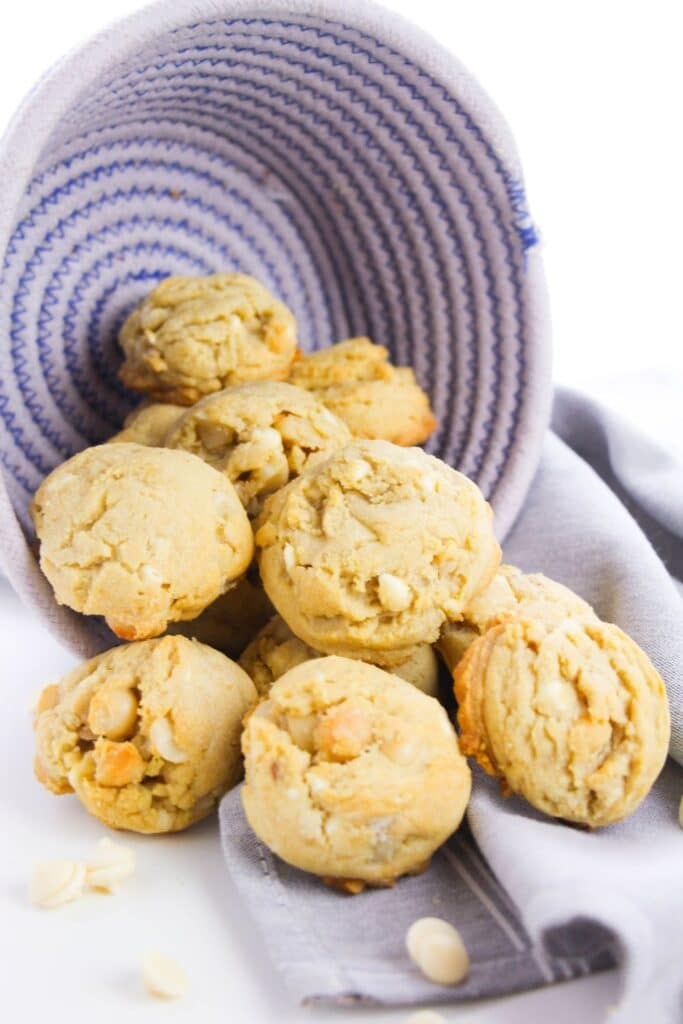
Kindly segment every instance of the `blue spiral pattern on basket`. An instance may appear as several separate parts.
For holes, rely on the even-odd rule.
[[[28,500],[44,475],[70,454],[115,432],[135,399],[117,381],[117,332],[128,311],[156,282],[171,274],[198,274],[235,269],[257,276],[296,312],[303,348],[316,348],[357,333],[388,345],[396,362],[413,365],[432,399],[440,426],[428,448],[476,479],[495,507],[499,487],[517,447],[527,395],[528,309],[524,253],[536,242],[520,183],[509,171],[476,119],[438,79],[391,47],[356,28],[302,14],[216,19],[164,33],[110,73],[62,119],[25,195],[4,258],[3,285],[6,313],[0,326],[10,352],[0,379],[0,451],[12,502],[24,524]]]

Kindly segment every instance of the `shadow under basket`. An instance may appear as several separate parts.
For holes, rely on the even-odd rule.
[[[504,537],[520,508],[537,464],[550,404],[550,344],[545,289],[535,231],[527,213],[518,157],[502,117],[460,62],[414,26],[372,4],[331,0],[250,3],[243,0],[163,0],[110,28],[55,66],[24,101],[0,147],[0,246],[5,257],[0,297],[0,539],[4,568],[14,586],[64,642],[82,654],[92,654],[114,640],[103,624],[58,607],[38,568],[27,506],[42,477],[75,452],[112,435],[136,400],[117,380],[119,327],[134,304],[167,275],[239,270],[260,279],[295,311],[304,350],[363,333],[388,347],[395,362],[412,365],[431,399],[440,425],[426,448],[476,480],[495,509],[498,536]]]

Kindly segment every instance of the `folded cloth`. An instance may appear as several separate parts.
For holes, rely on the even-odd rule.
[[[667,682],[674,725],[670,760],[647,800],[630,820],[590,834],[538,814],[519,798],[503,799],[496,784],[476,768],[468,824],[438,852],[425,874],[401,881],[395,888],[344,897],[277,859],[251,834],[242,811],[238,789],[221,803],[221,832],[228,867],[263,935],[273,961],[299,1001],[341,1003],[362,1001],[388,1005],[451,1002],[532,988],[622,962],[625,977],[622,1004],[610,1017],[611,1024],[672,1024],[680,1020],[683,972],[680,950],[680,923],[683,918],[683,833],[678,824],[678,806],[683,790],[683,745],[683,604],[666,568],[642,530],[614,492],[625,499],[645,530],[654,523],[665,532],[654,539],[673,570],[682,564],[683,530],[675,498],[682,471],[652,449],[630,431],[622,431],[619,419],[573,393],[557,394],[553,434],[547,437],[541,465],[521,515],[505,543],[505,558],[529,571],[542,571],[572,587],[593,604],[600,615],[627,630],[647,651]],[[449,989],[427,983],[410,962],[404,948],[404,934],[411,921],[426,915],[441,916],[459,927],[473,964],[465,984]],[[593,470],[573,448],[596,462]]]

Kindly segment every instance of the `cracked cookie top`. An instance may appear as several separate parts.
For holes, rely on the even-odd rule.
[[[159,401],[190,405],[206,395],[249,380],[286,378],[297,349],[296,322],[290,310],[254,278],[238,273],[219,273],[206,276],[166,278],[133,311],[123,325],[118,339],[126,357],[119,374],[125,386],[149,395]]]
[[[253,555],[253,535],[246,514],[231,483],[222,475],[189,453],[122,443],[88,448],[59,466],[43,481],[32,502],[32,515],[40,545],[40,564],[60,603],[86,614],[103,615],[116,635],[124,639],[142,639],[161,634],[169,622],[194,618],[247,569]]]
[[[451,723],[440,704],[403,680],[374,666],[344,658],[330,657],[304,662],[280,677],[246,721],[242,742],[245,756],[245,784],[241,793],[247,818],[257,835],[278,855],[295,866],[330,879],[360,881],[376,885],[389,884],[401,875],[422,869],[435,850],[459,826],[469,798],[471,777]]]
[[[260,567],[265,589],[276,608],[295,634],[317,651],[370,659],[375,663],[396,664],[408,657],[407,648],[435,641],[445,619],[458,619],[477,592],[488,584],[500,561],[500,549],[493,535],[491,510],[475,484],[437,459],[416,448],[404,449],[383,441],[358,441],[334,453],[328,460],[312,467],[267,500],[257,525],[256,541],[260,551]]]
[[[315,650],[296,637],[282,618],[277,614],[262,628],[244,650],[238,661],[256,685],[259,695],[266,694],[276,679],[303,662],[322,657],[321,652]],[[436,656],[430,645],[422,644],[410,649],[403,661],[392,667],[392,672],[431,696],[436,696],[438,691],[438,664]]]
[[[486,771],[502,779],[505,787],[525,797],[533,806],[555,817],[593,827],[609,824],[631,814],[649,791],[667,758],[670,724],[665,686],[642,649],[616,626],[591,618],[565,618],[558,623],[520,618],[494,626],[472,644],[454,674],[462,750],[476,759]]]
[[[427,395],[420,387],[411,368],[392,366],[387,349],[365,337],[356,337],[338,343],[322,350],[304,355],[293,365],[290,378],[292,383],[315,393],[350,429],[355,438],[382,439],[404,446],[416,445],[425,442],[437,426]]]
[[[290,384],[271,381],[258,381],[227,389],[204,399],[187,411],[166,436],[165,445],[190,451],[226,475],[234,485],[250,517],[257,515],[266,497],[300,474],[303,470],[349,442],[352,436],[345,424],[311,394]]]
[[[233,662],[215,650],[183,637],[165,637],[116,647],[75,668],[59,682],[43,689],[35,715],[36,776],[48,789],[58,794],[75,792],[88,811],[111,827],[149,833],[174,831],[185,828],[209,813],[223,793],[238,780],[241,770],[240,739],[242,718],[257,697],[250,678]]]

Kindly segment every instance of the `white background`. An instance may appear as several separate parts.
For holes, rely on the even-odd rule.
[[[554,327],[556,381],[592,390],[672,446],[683,447],[683,359],[681,299],[683,218],[681,8],[677,0],[641,3],[580,0],[560,4],[537,0],[395,0],[389,5],[433,33],[468,65],[499,105],[514,130],[523,159],[532,213],[542,232]],[[23,1021],[118,1021],[125,1013],[127,1021],[332,1022],[339,1024],[405,1021],[407,1013],[300,1011],[290,1006],[230,885],[211,823],[170,839],[131,839],[141,862],[135,879],[116,897],[94,897],[57,912],[39,912],[26,906],[25,884],[32,858],[83,855],[103,832],[69,797],[56,802],[31,779],[29,703],[38,687],[73,663],[26,613],[0,581],[0,633],[3,643],[4,706],[0,726],[0,747],[6,759],[0,796],[5,850],[0,861],[2,914],[3,1009]],[[0,127],[5,125],[24,94],[52,62],[110,20],[140,7],[135,0],[25,0],[3,6],[0,15]],[[618,991],[612,974],[550,991],[444,1012],[449,1021],[491,1024],[553,1020],[554,1024],[597,1023]],[[136,971],[140,952],[153,946],[178,955],[192,977],[192,993],[178,1005],[154,1005],[143,995]]]

